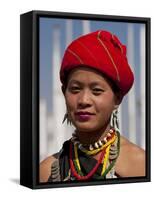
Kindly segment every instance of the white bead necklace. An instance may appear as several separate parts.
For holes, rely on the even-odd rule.
[[[111,128],[104,138],[103,138],[102,142],[101,140],[99,140],[93,144],[88,144],[90,145],[80,143],[80,142],[76,133],[75,131],[72,135],[71,141],[75,144],[78,144],[79,149],[82,150],[87,150],[87,149],[91,151],[95,149],[97,149],[101,147],[106,143],[107,143],[108,139],[109,138],[111,137],[113,132],[115,131]]]

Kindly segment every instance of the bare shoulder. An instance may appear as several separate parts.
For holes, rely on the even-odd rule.
[[[48,179],[51,173],[51,166],[55,159],[55,157],[54,156],[50,156],[48,157],[40,163],[39,172],[40,182],[47,182]]]
[[[125,177],[146,176],[145,175],[145,152],[143,149],[136,145],[132,143],[124,137],[122,136],[121,135],[120,148],[120,153],[116,163],[116,171],[120,176]]]

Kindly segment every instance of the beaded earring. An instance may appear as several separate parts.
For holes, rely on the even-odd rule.
[[[63,124],[67,119],[67,125],[70,124],[71,126],[72,123],[67,112],[66,113],[64,116],[64,118],[62,122]]]
[[[118,113],[118,110],[116,109],[114,110],[113,111],[111,115],[110,124],[110,125],[113,129],[114,127],[114,130],[120,132],[119,127]]]

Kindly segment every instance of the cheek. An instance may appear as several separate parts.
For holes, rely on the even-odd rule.
[[[67,109],[70,111],[74,109],[76,105],[76,98],[74,96],[70,95],[66,95],[65,98]]]
[[[100,111],[104,111],[105,113],[105,111],[110,113],[110,111],[111,113],[113,109],[114,110],[115,101],[114,100],[114,96],[112,95],[106,95],[108,94],[101,96],[103,97],[98,98],[95,100],[96,104],[95,105],[97,110]]]

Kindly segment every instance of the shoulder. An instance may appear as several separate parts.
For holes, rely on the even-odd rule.
[[[138,146],[132,143],[128,140],[122,136],[121,135],[120,148],[120,153],[116,163],[116,170],[117,174],[118,174],[122,177],[130,177],[141,176],[145,176],[145,151]]]
[[[45,159],[40,163],[39,170],[39,178],[40,182],[47,182],[49,177],[51,174],[51,167],[56,158],[53,154],[52,156],[50,156]]]

